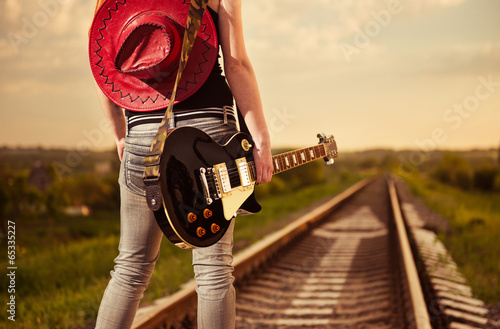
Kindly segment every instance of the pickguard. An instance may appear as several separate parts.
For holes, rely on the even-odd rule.
[[[252,183],[252,189],[245,189],[241,187],[237,187],[232,189],[231,194],[233,194],[229,197],[222,198],[222,203],[224,211],[224,216],[226,220],[230,220],[236,213],[247,199],[254,193],[253,186],[254,188],[254,183]]]

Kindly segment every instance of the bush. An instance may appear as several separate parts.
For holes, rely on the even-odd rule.
[[[495,186],[495,181],[498,171],[496,168],[488,164],[484,164],[474,172],[474,187],[481,190],[486,191],[492,191]]]
[[[455,185],[465,190],[467,190],[471,188],[473,184],[472,179],[472,173],[470,169],[461,168],[456,172],[455,181],[453,185]]]
[[[434,171],[433,176],[440,182],[465,189],[471,188],[473,184],[473,173],[470,164],[460,156],[455,154],[448,153],[444,155],[437,169]]]
[[[68,196],[71,204],[76,206],[81,205],[85,205],[94,210],[99,209],[114,210],[119,209],[120,199],[120,194],[117,174],[108,174],[107,176],[98,178],[93,174],[88,173],[69,176],[63,182],[62,180],[60,189],[63,194]]]
[[[325,165],[323,161],[318,160],[292,169],[273,176],[270,183],[258,185],[256,189],[257,195],[261,197],[269,195],[284,193],[288,191],[299,189],[311,185],[322,183],[325,181]]]

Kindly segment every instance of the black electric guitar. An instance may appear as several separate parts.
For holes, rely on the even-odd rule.
[[[246,214],[259,212],[262,208],[257,202],[254,195],[256,172],[253,160],[253,142],[250,136],[244,133],[236,133],[222,146],[201,130],[191,127],[180,127],[171,132],[167,137],[160,165],[160,182],[163,199],[163,208],[155,212],[156,219],[165,236],[178,247],[186,249],[210,246],[222,238],[235,214]],[[273,156],[274,174],[323,158],[330,165],[338,154],[335,139],[318,134],[320,141],[318,145]]]

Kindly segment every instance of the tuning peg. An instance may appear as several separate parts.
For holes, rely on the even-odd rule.
[[[325,143],[327,140],[326,134],[324,132],[322,133],[318,133],[317,136],[319,139],[319,143],[322,144],[320,143]]]
[[[326,165],[333,165],[334,163],[334,159],[332,158],[326,161],[325,162]]]

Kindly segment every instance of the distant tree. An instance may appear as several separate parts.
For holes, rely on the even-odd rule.
[[[7,234],[7,226],[6,224],[8,219],[7,212],[8,208],[10,204],[10,196],[8,192],[8,188],[6,183],[3,179],[1,180],[0,181],[0,217],[2,225],[1,226],[1,230],[3,234]]]
[[[472,187],[473,183],[473,172],[469,163],[459,155],[451,153],[444,154],[440,164],[434,173],[434,177],[441,182],[451,185],[459,187],[464,189],[468,189]]]
[[[378,163],[378,161],[375,157],[371,156],[373,157],[368,157],[364,159],[359,163],[359,167],[361,170],[365,170],[377,167]]]
[[[81,174],[70,176],[64,179],[61,183],[61,190],[67,199],[69,204],[73,206],[79,206],[84,205],[89,207],[92,209],[119,209],[119,187],[116,174],[110,174],[104,177],[96,179],[94,174]]]
[[[282,193],[286,193],[290,188],[289,184],[279,175],[273,177],[270,183],[265,184],[261,184],[256,187],[256,194],[258,199],[263,197],[282,194]]]
[[[395,154],[391,153],[386,153],[382,159],[380,165],[383,169],[387,170],[391,170],[397,168],[400,162]]]
[[[500,147],[499,145],[498,152],[498,163],[500,167]]]
[[[474,171],[474,187],[481,190],[486,191],[491,191],[494,189],[496,176],[499,170],[490,163],[484,162],[479,168]]]

